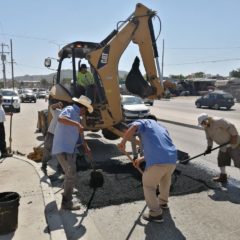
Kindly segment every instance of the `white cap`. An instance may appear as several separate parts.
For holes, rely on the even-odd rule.
[[[203,113],[199,115],[198,116],[198,126],[201,126],[201,124],[203,121],[208,119],[208,114],[204,113]]]

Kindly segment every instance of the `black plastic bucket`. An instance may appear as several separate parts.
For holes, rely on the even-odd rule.
[[[16,230],[18,225],[18,208],[19,204],[20,196],[18,193],[14,192],[4,192],[0,193],[0,234],[6,234],[12,232]]]

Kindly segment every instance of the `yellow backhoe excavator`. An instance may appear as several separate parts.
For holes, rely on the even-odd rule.
[[[116,29],[111,32],[104,40],[98,43],[79,41],[68,44],[59,51],[59,62],[57,72],[56,81],[51,90],[49,100],[50,104],[56,101],[72,102],[72,97],[79,97],[77,85],[77,68],[82,60],[85,60],[89,65],[95,81],[95,91],[93,100],[92,98],[94,111],[83,118],[83,124],[86,130],[96,131],[101,129],[104,136],[108,139],[116,139],[122,136],[125,126],[122,122],[123,116],[121,106],[121,100],[119,84],[118,65],[121,56],[131,41],[138,45],[140,53],[146,73],[146,79],[144,79],[139,69],[140,59],[136,57],[125,83],[128,91],[143,98],[159,99],[163,96],[164,90],[164,86],[167,82],[162,83],[158,58],[158,53],[152,20],[155,17],[160,20],[156,13],[145,6],[139,3],[136,7],[135,11],[126,20],[118,22]],[[70,83],[66,81],[63,69],[68,69],[71,68],[72,79]],[[45,67],[51,67],[51,58],[46,58],[45,63]]]

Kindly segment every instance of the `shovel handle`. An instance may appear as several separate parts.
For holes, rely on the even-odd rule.
[[[133,164],[134,162],[134,161],[131,157],[125,150],[121,149],[121,150],[128,158]],[[136,167],[138,171],[142,174],[143,174],[143,171],[138,167]]]
[[[204,155],[204,152],[195,156],[179,162],[182,164],[185,163],[196,158]],[[228,142],[226,143],[225,143],[216,147],[211,149],[211,151],[213,151],[222,147],[230,143]]]

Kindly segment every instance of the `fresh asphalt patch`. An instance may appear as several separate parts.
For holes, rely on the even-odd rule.
[[[94,148],[94,164],[96,169],[100,169],[104,179],[103,187],[92,188],[90,183],[92,174],[93,171],[89,162],[84,157],[78,157],[77,166],[78,171],[76,183],[77,195],[81,203],[89,208],[101,208],[106,206],[123,204],[140,200],[144,200],[142,185],[142,176],[127,158],[126,156],[122,155],[114,144],[107,144],[95,139],[91,139],[88,143],[93,150]],[[219,185],[210,181],[215,173],[209,171],[197,164],[191,162],[185,165],[177,164],[177,171],[174,175],[173,173],[171,190],[170,195],[173,196],[200,192],[210,189],[215,189],[219,188]],[[56,175],[50,177],[53,186],[61,186],[61,181],[59,181],[58,176]],[[178,155],[179,160],[186,159],[189,155],[179,150]]]
[[[116,205],[124,203],[131,202],[143,199],[142,185],[141,180],[141,176],[139,172],[133,167],[131,163],[124,163],[120,161],[113,160],[113,161],[102,162],[96,166],[103,171],[102,172],[104,178],[104,182],[103,186],[95,189],[90,186],[90,181],[92,169],[83,170],[78,172],[78,176],[77,180],[76,187],[78,191],[77,195],[82,203],[90,208],[98,208],[111,205]],[[94,197],[92,200],[90,205],[89,201],[93,193],[94,191]]]
[[[103,162],[97,164],[97,169],[101,169],[104,178],[104,182],[103,186],[95,189],[90,186],[91,175],[92,169],[88,168],[78,170],[78,176],[76,185],[77,191],[78,189],[77,196],[83,205],[85,205],[89,208],[99,208],[112,205],[117,205],[136,201],[140,200],[144,200],[141,177],[142,178],[141,174],[133,167],[131,163],[115,160],[111,160]],[[213,175],[206,172],[206,169],[202,169],[195,165],[190,164],[189,167],[191,171],[184,170],[189,166],[183,166],[178,165],[177,170],[181,169],[181,173],[177,172],[173,174],[172,181],[171,191],[170,195],[173,196],[194,193],[205,191],[209,189],[215,189],[219,188],[218,184],[212,183],[211,179]]]

